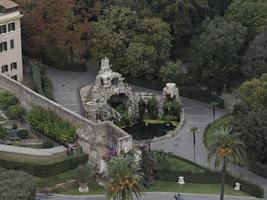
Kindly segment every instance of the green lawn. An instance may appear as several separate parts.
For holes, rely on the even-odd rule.
[[[217,130],[221,127],[225,126],[227,127],[231,127],[234,121],[234,116],[233,116],[229,114],[226,115],[217,120],[213,123],[207,128],[203,138],[203,143],[204,141],[205,146],[209,146],[208,145],[212,140],[213,139],[215,130]]]
[[[72,180],[73,180],[75,176],[74,171],[75,170],[71,170],[58,174],[57,175],[46,178],[41,178],[37,177],[37,181],[38,187],[51,187],[56,185],[57,184]]]
[[[176,183],[177,182],[161,181],[155,181],[153,185],[145,190],[148,192],[170,192],[185,193],[189,193],[210,194],[219,194],[220,192],[220,184],[204,184],[186,183],[186,184],[182,186]],[[89,190],[91,190],[87,193],[79,193],[78,188],[74,188],[69,190],[60,190],[54,192],[58,194],[73,195],[89,195],[104,194],[104,188],[96,183],[95,182],[91,182],[90,184],[89,182]],[[225,194],[227,195],[240,196],[248,196],[246,193],[234,191],[232,186],[226,185],[225,190]]]
[[[167,170],[169,171],[176,172],[187,172],[200,173],[204,172],[203,170],[189,163],[177,158],[171,157],[169,157],[166,161]]]

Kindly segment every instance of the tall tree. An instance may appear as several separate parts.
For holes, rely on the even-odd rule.
[[[256,161],[257,162],[258,161],[263,164],[267,164],[267,131],[267,110],[262,110],[264,111],[250,112],[239,115],[236,121],[236,126],[237,130],[243,133],[241,138],[242,140],[245,144],[247,152],[253,160],[252,161],[252,162]]]
[[[205,31],[201,33],[201,35],[193,40],[193,52],[192,63],[189,69],[190,75],[194,77],[194,79],[201,83],[205,84],[208,87],[213,90],[218,91],[222,90],[224,84],[228,84],[232,79],[236,79],[240,71],[240,55],[243,48],[246,35],[246,30],[247,29],[236,23],[229,23],[225,22],[223,18],[216,18],[210,22]]]
[[[247,77],[260,77],[263,73],[267,73],[267,30],[265,29],[261,34],[257,35],[255,39],[250,43],[248,48],[243,58],[242,70],[243,74]]]
[[[214,158],[214,163],[216,168],[222,166],[221,190],[220,199],[220,200],[224,200],[224,195],[225,177],[227,165],[229,163],[236,164],[240,164],[244,158],[245,151],[243,142],[239,139],[240,134],[234,133],[233,134],[232,129],[225,127],[224,127],[220,129],[216,131],[215,131],[213,140],[208,147],[208,157],[209,161],[213,161]]]
[[[107,172],[106,176],[107,180],[106,192],[106,196],[108,200],[133,200],[134,198],[132,197],[136,196],[137,199],[139,199],[144,191],[142,180],[142,176],[141,169],[137,162],[135,161],[134,156],[133,156],[129,154],[124,155],[122,154],[117,157],[112,158],[108,163],[107,168]]]
[[[267,1],[265,0],[234,0],[234,1],[229,8],[227,12],[225,17],[228,22],[234,22],[239,23],[246,27],[248,29],[248,33],[249,39],[253,39],[255,35],[255,34],[259,33],[263,30],[264,30],[267,24]]]
[[[59,1],[51,0],[45,1],[35,1],[30,8],[23,10],[24,17],[22,20],[23,47],[27,54],[33,57],[42,57],[44,62],[55,67],[64,68],[68,67],[71,69],[75,69],[74,65],[75,61],[82,62],[86,52],[86,41],[83,39],[86,38],[90,28],[88,21],[79,19],[75,14],[74,10],[75,4],[75,0],[67,0],[63,3]]]

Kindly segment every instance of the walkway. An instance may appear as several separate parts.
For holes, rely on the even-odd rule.
[[[105,200],[104,196],[102,195],[82,196],[72,196],[56,195],[52,195],[54,196],[50,198],[44,197],[43,198],[40,196],[35,199],[37,200],[84,200]],[[140,199],[145,200],[174,200],[174,197],[175,193],[168,193],[160,192],[150,193],[148,192]],[[183,199],[186,200],[219,200],[219,196],[215,195],[211,195],[193,194],[182,194]],[[248,197],[247,197],[226,196],[225,195],[225,200],[256,200],[256,198]]]
[[[54,94],[55,101],[66,108],[73,111],[78,114],[84,116],[84,112],[80,98],[78,90],[82,87],[89,84],[93,83],[95,79],[95,77],[98,71],[97,67],[93,65],[91,65],[89,70],[85,72],[67,71],[62,71],[51,67],[46,70],[47,75],[51,80],[53,82]]]

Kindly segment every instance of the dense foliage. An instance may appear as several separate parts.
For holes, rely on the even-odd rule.
[[[236,126],[237,126],[238,131],[242,132],[242,139],[244,142],[246,146],[247,151],[251,156],[253,159],[253,161],[259,161],[263,164],[267,164],[267,136],[267,111],[265,110],[266,111],[251,112],[244,114],[240,115],[238,118]]]
[[[259,111],[265,109],[267,109],[267,74],[263,74],[261,78],[257,79],[254,79],[247,81],[241,85],[237,92],[237,96],[240,101],[239,104],[243,110],[250,110]]]
[[[246,35],[246,30],[247,29],[236,23],[228,23],[221,18],[216,18],[210,22],[205,30],[201,34],[200,36],[194,39],[193,44],[193,57],[192,64],[190,68],[190,73],[194,78],[196,80],[205,84],[209,88],[214,90],[218,92],[222,90],[225,84],[227,84],[232,80],[236,78],[240,72],[239,68],[240,56],[241,52],[243,48]]]
[[[59,118],[55,112],[51,110],[45,110],[42,108],[38,106],[33,106],[31,110],[28,114],[28,119],[32,127],[37,130],[43,133],[49,137],[50,137],[63,144],[74,142],[76,139],[76,131],[75,127],[70,124],[70,123]]]
[[[1,196],[0,199],[17,200],[34,200],[35,198],[36,182],[34,178],[28,174],[24,172],[20,171],[11,171],[13,170],[8,171],[6,170],[0,169],[0,192]]]

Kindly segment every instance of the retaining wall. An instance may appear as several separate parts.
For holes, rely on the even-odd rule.
[[[81,143],[85,152],[88,153],[90,152],[90,148],[98,143],[104,143],[105,146],[112,147],[116,146],[118,152],[123,149],[132,149],[132,137],[124,131],[112,123],[110,122],[105,122],[96,124],[89,120],[67,109],[55,102],[50,100],[47,98],[40,95],[29,88],[18,82],[0,73],[0,87],[12,93],[17,96],[21,103],[24,107],[30,109],[33,105],[37,105],[43,107],[41,108],[50,109],[56,112],[59,117],[69,122],[75,126],[77,130],[79,138],[79,141],[83,141]],[[109,138],[113,138],[114,144],[110,144]]]

